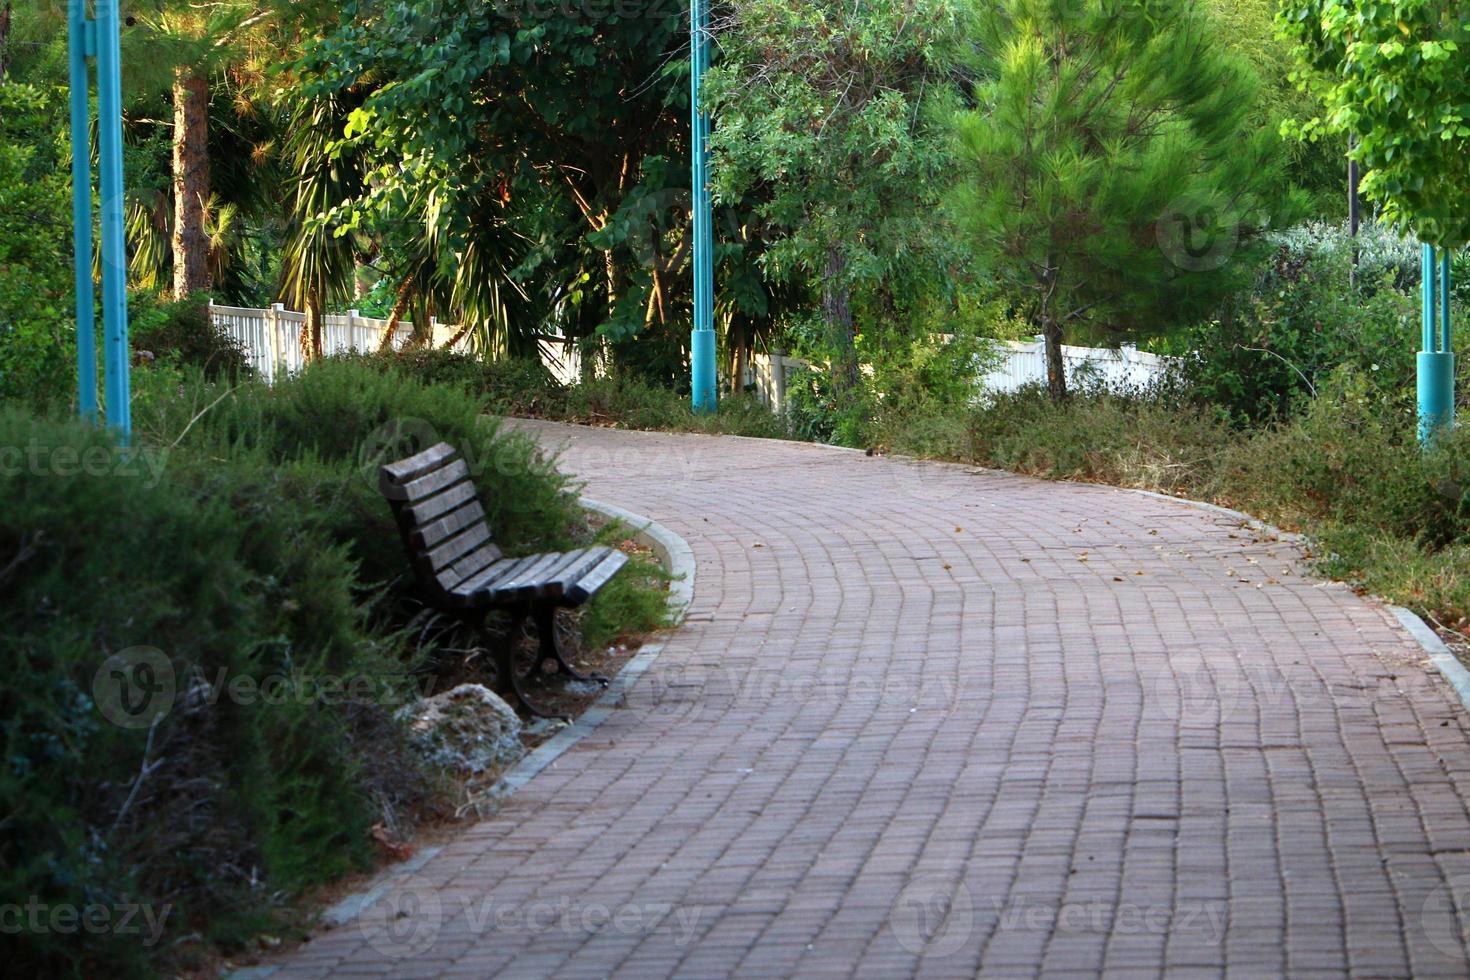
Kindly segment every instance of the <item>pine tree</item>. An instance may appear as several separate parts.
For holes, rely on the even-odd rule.
[[[1257,91],[1249,69],[1212,37],[1212,22],[1189,0],[997,0],[980,18],[978,45],[987,55],[974,107],[956,118],[962,156],[970,170],[958,193],[957,217],[984,265],[1013,294],[1024,297],[1023,310],[1046,340],[1049,390],[1059,400],[1068,393],[1060,346],[1069,329],[1083,325],[1116,333],[1151,332],[1204,308],[1228,280],[1226,266],[1238,243],[1258,228],[1280,186],[1270,130],[1248,131]]]

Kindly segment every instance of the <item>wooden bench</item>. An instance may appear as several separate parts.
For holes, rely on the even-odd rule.
[[[564,659],[556,639],[555,612],[558,607],[577,607],[592,597],[627,563],[627,555],[605,546],[507,559],[495,545],[468,465],[453,446],[443,442],[406,459],[381,466],[380,489],[390,503],[418,580],[430,603],[482,633],[490,611],[506,611],[512,622],[508,641],[492,645],[503,684],[508,684],[519,704],[535,716],[548,716],[527,698],[513,664],[514,645],[527,617],[533,618],[539,641],[538,670],[551,669],[570,679],[608,683],[606,678],[582,675]]]

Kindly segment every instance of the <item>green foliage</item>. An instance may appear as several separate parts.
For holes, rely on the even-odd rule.
[[[1188,0],[1130,4],[1097,0],[1060,4],[1036,0],[1004,0],[979,18],[978,43],[988,58],[973,110],[959,114],[957,126],[969,172],[955,210],[983,265],[996,275],[1046,339],[1056,369],[1064,330],[1084,324],[1121,336],[1199,315],[1221,296],[1230,283],[1230,254],[1276,210],[1278,159],[1269,133],[1253,132],[1248,122],[1258,91],[1248,66],[1215,41],[1215,25]],[[1065,379],[1057,375],[1052,393],[1065,394]]]
[[[162,937],[86,931],[75,936],[28,930],[11,939],[9,966],[23,973],[77,975],[146,973],[145,956],[161,956],[193,930],[222,941],[257,918],[278,890],[291,891],[365,865],[370,855],[367,828],[378,814],[360,770],[363,754],[393,749],[355,743],[353,730],[386,706],[360,697],[327,704],[318,697],[328,680],[358,678],[376,692],[397,690],[405,678],[394,638],[370,632],[355,565],[294,490],[318,478],[307,465],[164,465],[166,448],[147,443],[124,455],[104,432],[78,423],[55,424],[9,409],[0,415],[0,442],[6,456],[0,484],[8,504],[0,521],[0,553],[8,556],[3,594],[6,679],[0,687],[5,763],[0,773],[0,806],[8,816],[0,862],[4,893],[79,907],[145,902],[166,919]],[[177,693],[173,708],[149,729],[116,727],[93,702],[114,682],[102,668],[107,657],[142,647],[157,649]]]
[[[1275,19],[1279,0],[1202,0],[1216,26],[1215,39],[1249,64],[1251,74],[1259,84],[1259,95],[1249,117],[1252,128],[1278,128],[1282,119],[1309,118],[1322,112],[1322,103],[1314,92],[1303,90],[1295,81],[1298,65],[1290,44],[1278,32]],[[1336,221],[1346,215],[1346,137],[1313,141],[1286,140],[1275,151],[1281,155],[1287,181],[1313,195],[1313,212]]]
[[[788,434],[784,423],[753,396],[743,394],[722,398],[716,414],[693,414],[688,396],[658,385],[622,375],[591,380],[570,387],[557,384],[537,359],[511,359],[485,362],[473,356],[440,351],[405,351],[339,359],[426,382],[450,384],[470,391],[493,414],[650,430],[679,431],[784,438]]]
[[[70,237],[69,146],[63,135],[65,99],[50,90],[0,79],[0,399],[50,399],[67,397],[74,384],[75,317],[72,295],[72,251]]]
[[[662,566],[649,557],[635,553],[621,572],[593,597],[578,619],[584,643],[589,648],[603,647],[623,639],[642,637],[670,625],[667,586],[671,579]],[[597,543],[616,547],[627,539],[631,529],[617,522],[612,522],[599,530],[596,537]]]
[[[962,6],[946,0],[910,0],[893,4],[857,4],[803,0],[746,0],[735,5],[734,23],[721,40],[722,61],[709,76],[710,97],[719,120],[713,135],[713,186],[717,199],[731,203],[753,193],[765,246],[760,262],[768,280],[808,284],[812,298],[820,297],[826,331],[822,360],[831,359],[834,391],[848,413],[861,411],[854,337],[861,328],[886,329],[876,318],[894,311],[897,296],[944,288],[945,240],[935,219],[951,159],[942,117],[962,63]]]
[[[14,968],[57,975],[144,973],[174,962],[177,941],[193,932],[228,948],[271,921],[282,898],[369,863],[369,827],[383,812],[424,802],[430,791],[391,712],[441,675],[461,676],[462,663],[445,658],[482,640],[445,634],[420,646],[423,629],[406,627],[423,610],[390,513],[377,489],[376,466],[443,438],[458,445],[470,463],[497,540],[511,555],[568,548],[591,537],[570,486],[528,437],[502,431],[460,384],[423,385],[393,366],[326,361],[275,385],[211,383],[198,366],[166,363],[134,371],[136,444],[124,454],[104,430],[0,410],[0,488],[8,502],[0,526],[0,603],[8,677],[0,686],[6,764],[0,772],[0,808],[10,816],[0,855],[4,893],[75,905],[137,901],[173,906],[161,946],[140,946],[138,936],[23,932]],[[94,675],[109,655],[142,646],[159,649],[177,683],[178,700],[153,730],[117,728],[98,712]],[[587,612],[591,643],[662,625],[659,573],[641,563]]]
[[[1252,287],[1226,302],[1215,319],[1187,329],[1170,340],[1172,352],[1186,356],[1185,374],[1197,397],[1219,408],[1223,416],[1242,423],[1284,418],[1314,395],[1329,373],[1349,364],[1373,378],[1386,412],[1411,424],[1415,368],[1413,345],[1419,303],[1402,262],[1393,260],[1382,230],[1370,225],[1356,244],[1341,226],[1270,236],[1275,251],[1273,260]],[[1363,253],[1355,274],[1352,264],[1354,245]]]
[[[253,374],[249,359],[241,343],[211,321],[204,301],[198,297],[175,302],[160,302],[149,293],[137,292],[129,297],[129,342],[135,352],[143,351],[176,364],[198,367],[209,380],[239,381]]]
[[[882,347],[874,335],[861,338],[860,353],[871,368],[863,376],[860,398],[834,399],[828,375],[808,369],[795,372],[788,380],[787,422],[796,438],[861,448],[903,445],[908,453],[942,456],[961,455],[969,448],[963,419],[977,398],[979,378],[993,355],[991,343],[974,327],[955,322],[950,333],[906,338]]]
[[[483,402],[458,385],[422,383],[392,367],[384,371],[351,360],[328,359],[272,387],[250,384],[233,391],[216,390],[194,381],[173,397],[149,402],[149,411],[135,410],[135,426],[154,440],[183,447],[202,460],[254,451],[273,463],[312,459],[331,469],[332,477],[310,490],[313,501],[338,542],[348,546],[368,582],[394,582],[393,598],[409,603],[412,590],[396,529],[378,490],[376,467],[386,458],[399,458],[442,440],[458,446],[469,461],[496,539],[509,554],[563,549],[570,545],[581,518],[569,485],[527,436],[503,431],[481,412]]]
[[[487,353],[529,355],[541,328],[552,320],[578,338],[605,326],[619,334],[629,322],[641,327],[657,264],[640,260],[624,203],[684,186],[686,176],[668,162],[681,146],[687,89],[664,64],[685,37],[686,24],[674,8],[649,7],[639,16],[602,16],[600,11],[560,14],[536,4],[418,0],[390,4],[357,0],[343,5],[338,27],[310,46],[303,64],[305,97],[358,101],[326,149],[329,158],[351,163],[363,175],[362,187],[342,197],[311,202],[309,221],[338,236],[368,234],[381,242],[387,276],[439,313],[473,325]]]
[[[1462,205],[1470,191],[1470,171],[1464,166],[1470,143],[1470,77],[1466,71],[1465,56],[1470,7],[1462,0],[1283,0],[1279,15],[1281,30],[1294,42],[1296,55],[1311,71],[1301,72],[1300,81],[1320,98],[1326,108],[1322,115],[1288,128],[1311,138],[1326,134],[1354,133],[1358,143],[1352,155],[1364,166],[1361,187],[1364,196],[1381,204],[1383,220],[1438,247],[1456,248],[1470,242],[1470,216]]]
[[[1209,412],[1180,404],[1176,399],[1164,397],[1127,398],[1102,392],[1083,392],[1061,404],[1047,398],[1040,388],[1028,388],[1016,393],[995,395],[988,404],[969,413],[972,460],[1050,479],[1077,479],[1174,492],[1190,488],[1202,468],[1207,470],[1234,439],[1229,429]]]

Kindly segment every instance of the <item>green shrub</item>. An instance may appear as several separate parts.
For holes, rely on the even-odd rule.
[[[36,87],[0,79],[0,399],[74,401],[76,325],[73,300],[68,140],[58,134],[65,132],[65,100]]]
[[[144,444],[124,454],[105,432],[77,423],[48,423],[11,409],[0,413],[0,489],[8,503],[0,519],[6,676],[0,688],[6,762],[0,773],[0,808],[8,815],[0,847],[0,892],[47,905],[119,907],[137,901],[169,914],[160,946],[138,935],[25,931],[13,937],[8,967],[20,973],[78,975],[148,973],[148,960],[192,932],[223,942],[255,926],[276,896],[366,865],[376,802],[359,774],[363,754],[393,749],[354,743],[353,731],[387,710],[376,696],[329,704],[316,695],[330,678],[360,678],[376,692],[399,690],[406,680],[396,638],[368,630],[368,606],[352,560],[292,487],[315,481],[310,466],[270,466],[251,459],[226,465],[160,467],[162,447]],[[174,687],[173,706],[150,727],[119,727],[110,692],[130,679]],[[156,669],[151,677],[129,673],[139,658]],[[273,678],[270,697],[248,691]]]
[[[788,437],[787,426],[752,395],[722,396],[717,412],[711,415],[694,415],[687,396],[668,388],[625,376],[605,377],[570,386],[558,385],[539,360],[512,358],[485,362],[472,355],[435,350],[412,350],[401,352],[348,356],[331,360],[363,365],[372,370],[425,383],[448,385],[471,393],[486,410],[500,416],[524,417],[602,425],[611,424],[630,429],[699,432],[777,438]]]
[[[200,367],[165,364],[134,371],[136,447],[123,455],[105,432],[81,424],[47,422],[12,409],[0,415],[0,488],[9,503],[0,521],[0,605],[9,673],[0,685],[6,764],[0,775],[0,805],[9,822],[0,843],[0,891],[49,904],[172,904],[162,947],[144,946],[137,936],[22,933],[12,968],[61,975],[146,973],[161,966],[184,968],[171,944],[192,932],[227,947],[268,924],[283,898],[370,862],[370,826],[384,810],[429,803],[429,785],[405,745],[391,711],[438,676],[462,676],[464,661],[444,658],[481,640],[443,632],[419,646],[424,632],[408,625],[423,611],[391,515],[377,489],[376,466],[443,439],[459,445],[470,461],[498,541],[512,554],[571,547],[589,537],[572,488],[528,437],[502,430],[460,386],[421,384],[395,370],[349,362],[328,362],[271,386],[207,380]],[[180,693],[153,730],[117,728],[101,714],[94,676],[110,655],[155,647]],[[586,611],[586,629],[593,644],[662,624],[657,571],[638,563]],[[194,678],[247,684],[290,677],[284,700],[218,695]]]
[[[775,438],[786,438],[786,425],[753,395],[721,395],[716,412],[706,415],[694,414],[687,395],[634,379],[614,377],[588,381],[565,389],[558,418],[567,421],[618,426],[631,429],[693,432]]]
[[[495,419],[481,414],[481,402],[453,384],[423,384],[396,371],[349,360],[331,359],[269,387],[254,383],[233,390],[211,385],[195,374],[179,386],[168,376],[161,378],[162,396],[146,390],[138,399],[148,410],[135,409],[135,425],[157,443],[176,444],[175,464],[210,468],[219,459],[254,455],[266,464],[311,463],[313,479],[292,489],[316,510],[334,541],[348,548],[366,581],[388,585],[390,603],[397,611],[413,604],[413,587],[396,528],[377,486],[377,468],[385,461],[406,456],[443,440],[456,445],[469,462],[497,542],[510,554],[568,548],[583,520],[570,484],[527,436],[502,430]]]
[[[239,341],[213,323],[202,300],[192,299],[175,302],[160,302],[149,293],[135,292],[129,296],[129,341],[134,352],[146,351],[155,357],[178,365],[198,367],[208,379],[242,380],[254,374],[248,356]]]
[[[1013,393],[994,396],[987,407],[972,410],[970,436],[972,457],[995,465],[1046,478],[1094,481],[1173,492],[1192,486],[1214,466],[1219,456],[1232,444],[1233,434],[1212,413],[1164,396],[1129,397],[1101,391],[1081,391],[1066,403],[1055,404],[1038,385]]]
[[[1240,425],[1290,417],[1296,405],[1305,404],[1336,368],[1349,364],[1374,379],[1377,389],[1407,407],[1414,389],[1414,339],[1418,334],[1417,274],[1410,279],[1401,247],[1370,226],[1362,243],[1361,266],[1353,270],[1353,243],[1344,229],[1314,226],[1277,236],[1275,259],[1248,292],[1227,304],[1216,320],[1186,330],[1169,340],[1171,352],[1185,356],[1185,374],[1197,397]]]
[[[587,605],[580,620],[584,643],[591,648],[605,646],[626,637],[644,635],[668,626],[670,618],[666,588],[671,578],[663,567],[649,558],[636,554],[618,575],[613,578]],[[597,534],[597,543],[616,546],[628,536],[629,529],[614,521]]]

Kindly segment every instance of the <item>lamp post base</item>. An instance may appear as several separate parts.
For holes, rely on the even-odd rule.
[[[1421,442],[1428,444],[1439,434],[1450,429],[1454,425],[1455,403],[1455,357],[1454,353],[1421,351],[1417,356],[1418,380],[1419,434]]]
[[[715,332],[711,330],[694,329],[691,335],[692,406],[695,413],[706,414],[715,412],[717,407],[716,364],[716,347]]]

